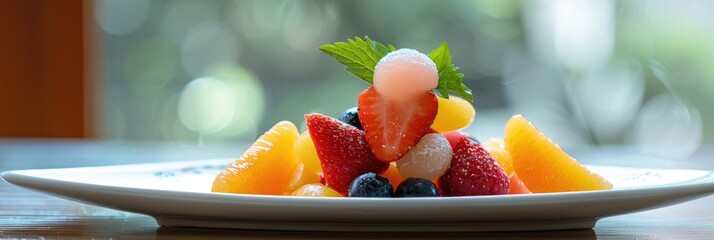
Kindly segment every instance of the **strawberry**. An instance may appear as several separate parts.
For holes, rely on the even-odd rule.
[[[450,132],[442,133],[443,136],[446,137],[452,148],[456,147],[455,146],[461,138],[468,138],[473,141],[479,144],[482,144],[475,137],[465,133],[461,131],[454,131]]]
[[[372,151],[377,158],[385,162],[392,162],[397,160],[405,154],[412,147],[418,143],[422,136],[429,132],[437,113],[438,103],[436,96],[431,92],[426,92],[418,95],[410,99],[391,99],[385,98],[378,93],[374,86],[370,86],[358,96],[358,114],[364,130],[366,131],[367,139]]]
[[[458,131],[453,131],[451,132],[443,133],[442,135],[447,139],[450,144],[453,149],[457,143],[463,138],[469,138],[470,136],[462,132]]]
[[[327,186],[346,196],[351,182],[357,177],[368,172],[383,173],[389,166],[389,164],[378,160],[373,155],[367,142],[365,132],[353,126],[344,123],[336,119],[317,113],[305,115],[309,132],[314,144],[323,169],[324,178]]]
[[[509,190],[509,179],[505,172],[489,154],[486,150],[477,143],[468,138],[461,138],[455,146],[450,168],[445,174],[438,179],[439,185],[444,192],[446,196],[492,195],[503,194],[508,194]]]

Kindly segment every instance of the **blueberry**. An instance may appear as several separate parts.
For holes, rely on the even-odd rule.
[[[400,183],[396,190],[394,197],[439,197],[440,195],[438,190],[435,184],[431,181],[426,179],[420,178],[408,178]]]
[[[349,188],[348,197],[391,197],[394,191],[392,186],[388,180],[388,179],[371,172],[361,175],[354,180],[353,180]]]
[[[478,139],[473,136],[470,136],[469,134],[469,138],[473,141],[479,144],[480,146],[481,143]]]
[[[359,119],[357,106],[352,108],[348,109],[340,116],[339,120],[343,122],[351,125],[358,128],[359,129],[363,130],[362,125]]]

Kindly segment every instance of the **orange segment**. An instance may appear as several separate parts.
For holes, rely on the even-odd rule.
[[[319,183],[320,181],[318,174],[311,170],[307,168],[305,164],[299,161],[294,169],[290,182],[287,187],[286,191],[288,194],[293,192],[297,189],[307,184],[315,183]]]
[[[490,139],[484,142],[483,146],[489,153],[498,163],[508,176],[513,172],[512,158],[510,154],[505,148],[505,142],[501,139]]]
[[[531,192],[526,186],[520,179],[516,173],[514,173],[509,175],[509,194],[530,194]]]
[[[298,137],[294,145],[294,150],[297,156],[298,160],[304,164],[306,169],[315,173],[322,172],[321,162],[320,162],[315,146],[309,133],[310,132],[306,130]]]
[[[449,96],[449,99],[438,97],[438,107],[437,114],[430,128],[440,133],[455,131],[468,127],[474,119],[476,112],[472,104],[466,100],[455,96]]]
[[[566,153],[543,133],[521,115],[515,115],[507,122],[505,130],[505,145],[513,160],[513,167],[518,176],[531,192],[535,193],[598,190],[612,189],[612,184],[597,174],[590,171]]]
[[[299,188],[290,195],[294,196],[298,196],[317,197],[342,197],[342,195],[336,191],[324,185],[320,184],[308,184]]]
[[[386,178],[387,178],[394,188],[396,188],[401,182],[405,180],[405,176],[404,178],[399,172],[397,167],[396,162],[391,162],[389,168],[381,175]]]
[[[293,174],[293,169],[297,161],[293,148],[294,143],[298,137],[299,133],[295,125],[288,121],[281,121],[274,126],[264,134],[245,151],[241,157],[234,162],[226,169],[221,172],[215,179],[212,186],[212,192],[252,194],[282,195],[285,191],[290,181]]]

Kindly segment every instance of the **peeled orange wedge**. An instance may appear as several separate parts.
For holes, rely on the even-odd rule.
[[[294,168],[291,178],[288,185],[286,189],[285,195],[288,195],[293,192],[297,189],[305,185],[309,184],[318,183],[320,182],[319,175],[310,169],[309,170],[303,162],[298,162]]]
[[[294,145],[294,150],[299,162],[303,162],[306,171],[310,171],[315,173],[319,173],[323,171],[321,165],[315,146],[308,131],[306,130],[298,137]]]
[[[612,189],[613,185],[599,175],[590,171],[565,152],[532,124],[521,115],[515,115],[507,122],[505,130],[505,145],[512,158],[513,169],[521,180],[531,192],[538,193],[555,192],[601,190],[607,190]]]
[[[315,184],[307,184],[297,189],[289,195],[293,196],[316,197],[344,197],[340,193],[324,185],[319,183]]]
[[[245,151],[241,157],[220,173],[215,179],[212,186],[212,192],[252,194],[279,195],[283,195],[294,174],[294,170],[297,160],[293,146],[299,134],[296,126],[288,121],[281,121],[275,125],[263,135],[249,148]]]
[[[393,186],[394,187],[398,186],[401,182],[405,180],[406,178],[401,175],[398,170],[396,162],[391,162],[389,168],[381,175],[384,177],[388,179],[389,181]]]
[[[455,96],[451,96],[447,99],[441,97],[437,98],[438,102],[438,111],[433,123],[430,128],[437,132],[442,133],[460,130],[469,126],[475,118],[476,111],[471,102]]]
[[[511,157],[509,152],[505,148],[505,144],[503,139],[489,139],[481,145],[486,149],[489,153],[498,163],[503,169],[507,175],[511,175],[513,171],[512,157]]]

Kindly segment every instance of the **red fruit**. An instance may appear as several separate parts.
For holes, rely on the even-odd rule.
[[[470,136],[462,132],[458,131],[453,131],[451,132],[443,133],[444,136],[450,144],[453,149],[457,143],[463,138],[469,138]]]
[[[417,144],[422,137],[430,131],[430,127],[436,117],[438,106],[438,101],[435,95],[431,92],[426,92],[418,95],[411,99],[388,99],[381,96],[372,85],[360,94],[358,100],[358,114],[372,151],[377,158],[385,162],[392,162],[397,160],[405,154],[412,147]]]
[[[323,173],[322,172],[318,174],[319,183],[324,184],[322,185],[326,185],[326,183],[325,178]]]
[[[489,154],[486,150],[477,143],[467,138],[461,138],[454,148],[454,153],[449,170],[439,179],[440,186],[446,196],[492,195],[504,194],[508,194],[509,190],[509,179],[504,171]]]
[[[509,177],[509,194],[530,194],[531,192],[520,179],[514,171]]]
[[[323,173],[325,180],[327,186],[346,196],[348,192],[349,184],[357,177],[368,172],[383,173],[389,166],[389,164],[378,160],[373,155],[365,138],[365,132],[359,129],[333,118],[317,113],[305,115],[308,128],[323,169]]]

